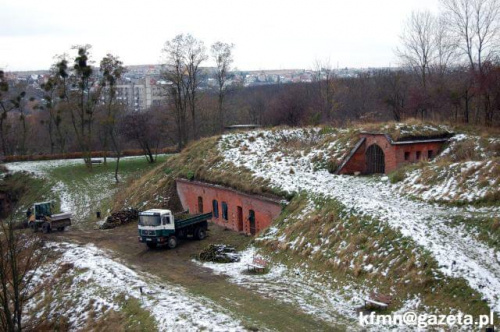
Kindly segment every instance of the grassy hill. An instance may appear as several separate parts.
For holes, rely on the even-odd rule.
[[[483,132],[430,124],[412,122],[358,125],[347,128],[320,127],[316,128],[278,128],[237,133],[203,139],[192,143],[180,153],[164,158],[152,166],[139,159],[123,160],[122,184],[114,184],[110,165],[97,168],[90,175],[80,163],[29,164],[19,163],[19,170],[25,169],[33,173],[33,181],[19,175],[31,189],[28,201],[40,197],[57,199],[62,207],[69,206],[81,217],[83,227],[93,226],[97,220],[93,213],[98,209],[103,212],[131,207],[140,208],[167,207],[173,210],[181,210],[175,187],[175,179],[179,177],[223,185],[248,193],[279,196],[287,201],[280,218],[253,240],[245,255],[249,257],[256,251],[272,260],[271,272],[258,285],[233,277],[232,282],[241,282],[251,289],[263,287],[269,291],[267,295],[282,301],[293,301],[307,312],[332,310],[355,322],[357,309],[371,291],[394,295],[393,311],[415,310],[423,312],[485,314],[491,309],[500,313],[500,261],[499,150],[500,134],[491,131]],[[425,136],[438,136],[453,132],[454,136],[441,154],[433,160],[407,166],[387,176],[352,177],[332,174],[357,141],[360,131],[388,132],[394,140]],[[224,267],[206,266],[229,274],[242,266],[229,264]],[[283,283],[287,285],[287,298],[279,298]]]
[[[493,132],[465,132],[459,128],[413,122],[404,124],[392,123],[363,125],[346,128],[279,128],[238,133],[204,139],[191,144],[187,148],[130,185],[129,190],[120,193],[114,208],[131,205],[149,207],[164,202],[178,206],[174,184],[177,177],[199,180],[227,186],[249,193],[280,195],[289,201],[282,214],[271,227],[253,241],[253,245],[277,264],[283,264],[290,269],[299,269],[310,281],[325,285],[353,309],[360,299],[373,290],[395,295],[394,311],[404,307],[429,312],[451,312],[457,310],[472,314],[487,313],[490,308],[500,312],[499,286],[500,274],[497,267],[500,233],[498,225],[499,211],[499,163],[498,134]],[[357,177],[339,176],[331,174],[355,144],[361,131],[389,132],[394,139],[432,135],[440,135],[452,132],[457,134],[440,156],[399,170],[389,176]],[[456,184],[447,195],[431,194],[435,188],[449,187],[450,181]],[[476,185],[467,180],[471,174],[480,179]]]
[[[35,202],[52,200],[56,202],[57,210],[73,212],[73,225],[80,227],[92,226],[99,220],[95,217],[97,211],[102,212],[103,219],[112,209],[114,195],[124,190],[130,181],[137,179],[166,160],[167,156],[158,156],[158,162],[150,165],[143,156],[123,158],[120,162],[120,183],[117,184],[114,178],[115,160],[110,157],[107,164],[95,165],[90,173],[81,159],[18,162],[4,164],[10,172],[4,180],[0,182],[0,190],[4,190],[18,193],[19,199],[15,207],[14,218],[20,220],[24,219],[24,211]]]

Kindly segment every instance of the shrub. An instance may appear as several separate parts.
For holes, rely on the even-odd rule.
[[[389,174],[388,177],[390,181],[392,184],[397,183],[402,181],[406,178],[407,174],[406,168],[404,167],[402,167],[398,169]]]
[[[327,169],[329,173],[334,174],[339,166],[338,161],[332,158],[330,158],[327,163]]]

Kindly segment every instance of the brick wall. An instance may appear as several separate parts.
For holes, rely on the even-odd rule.
[[[366,164],[365,156],[366,146],[366,140],[351,157],[351,158],[344,166],[339,172],[339,174],[353,174],[356,172],[364,173],[365,172]]]
[[[354,154],[351,158],[339,172],[339,174],[354,174],[355,172],[366,173],[366,151],[371,145],[376,144],[383,150],[385,163],[385,174],[389,173],[395,170],[404,164],[417,162],[423,159],[429,159],[429,151],[432,151],[431,159],[433,158],[440,152],[444,142],[431,142],[404,144],[392,145],[385,135],[381,134],[360,134],[360,138],[365,138],[365,141]]]
[[[432,142],[428,143],[421,143],[398,145],[395,146],[396,150],[397,164],[397,168],[405,164],[418,162],[420,160],[425,160],[434,158],[441,150],[444,143],[442,142]],[[433,151],[430,153],[432,154],[429,159],[429,151]],[[420,158],[417,158],[418,151],[420,154]],[[408,159],[405,159],[405,152],[407,155]]]
[[[218,212],[219,216],[211,219],[216,223],[238,232],[242,232],[246,234],[252,234],[249,219],[251,209],[255,214],[255,233],[267,228],[272,222],[281,212],[281,207],[278,200],[260,196],[246,194],[232,189],[200,182],[181,179],[177,179],[176,182],[178,195],[184,209],[189,209],[190,213],[209,212],[213,212],[213,201],[217,200]],[[223,216],[222,202],[227,203],[227,221]],[[202,211],[199,211],[199,202],[202,206]]]
[[[385,135],[379,134],[363,134],[360,136],[366,138],[365,145],[367,150],[371,145],[376,144],[383,150],[385,159],[385,172],[386,174],[391,172],[397,168],[397,160],[396,151],[395,147],[391,144]],[[366,161],[365,166],[366,168]]]

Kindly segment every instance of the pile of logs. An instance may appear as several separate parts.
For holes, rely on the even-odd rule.
[[[221,263],[227,263],[236,262],[240,261],[240,255],[236,252],[235,248],[222,244],[213,244],[203,250],[198,256],[200,261],[207,261]]]
[[[114,228],[118,226],[137,221],[138,217],[138,213],[139,211],[135,209],[126,209],[128,210],[124,210],[117,212],[116,212],[107,217],[106,221],[104,223],[101,227],[101,229],[107,229]]]

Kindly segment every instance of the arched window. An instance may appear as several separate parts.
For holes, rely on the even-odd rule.
[[[213,200],[212,204],[213,206],[213,210],[212,208],[213,215],[215,218],[219,218],[219,217],[218,201],[217,200]]]
[[[227,221],[228,219],[228,207],[226,202],[222,202],[222,215],[223,219]]]

